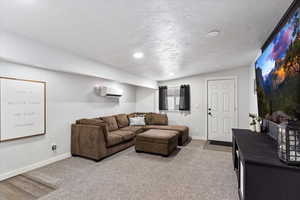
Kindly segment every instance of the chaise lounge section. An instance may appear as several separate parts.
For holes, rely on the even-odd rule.
[[[141,115],[145,116],[145,121],[146,123],[145,130],[153,129],[166,130],[177,131],[179,132],[178,139],[178,145],[181,146],[182,146],[188,141],[189,137],[189,128],[186,126],[172,125],[168,125],[168,118],[167,114],[153,113],[144,113],[136,112],[138,113],[133,113],[128,115],[128,117],[140,116]]]
[[[182,145],[187,142],[189,135],[188,127],[184,126],[173,126],[168,125],[168,118],[166,114],[150,113],[131,113],[130,115],[122,114],[89,119],[83,119],[77,120],[75,124],[72,124],[71,133],[71,152],[73,156],[80,156],[99,161],[104,158],[127,148],[134,145],[137,135],[151,129],[159,131],[160,130],[168,130],[178,132],[178,145]],[[129,122],[129,118],[141,115],[145,117],[145,121],[146,125],[142,126],[130,126]]]

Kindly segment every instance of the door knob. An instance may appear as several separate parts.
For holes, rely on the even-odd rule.
[[[208,111],[211,111],[211,108],[208,108]]]
[[[210,112],[208,112],[208,115],[212,116],[212,113]]]

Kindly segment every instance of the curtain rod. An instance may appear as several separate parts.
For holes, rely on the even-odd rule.
[[[190,84],[182,84],[180,85],[159,85],[158,87],[168,86],[166,87],[171,88],[177,88],[178,87],[179,88],[183,85],[189,85],[190,87]]]

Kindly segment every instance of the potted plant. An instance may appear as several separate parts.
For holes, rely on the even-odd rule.
[[[249,117],[251,118],[250,127],[251,125],[251,130],[256,133],[259,133],[261,130],[261,126],[262,118],[255,114],[249,113]]]

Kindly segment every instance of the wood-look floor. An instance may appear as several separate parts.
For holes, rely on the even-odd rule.
[[[55,190],[55,188],[49,186],[43,183],[37,181],[25,176],[21,175],[14,177],[1,182],[0,183],[0,199],[3,200],[34,200],[39,198]]]

